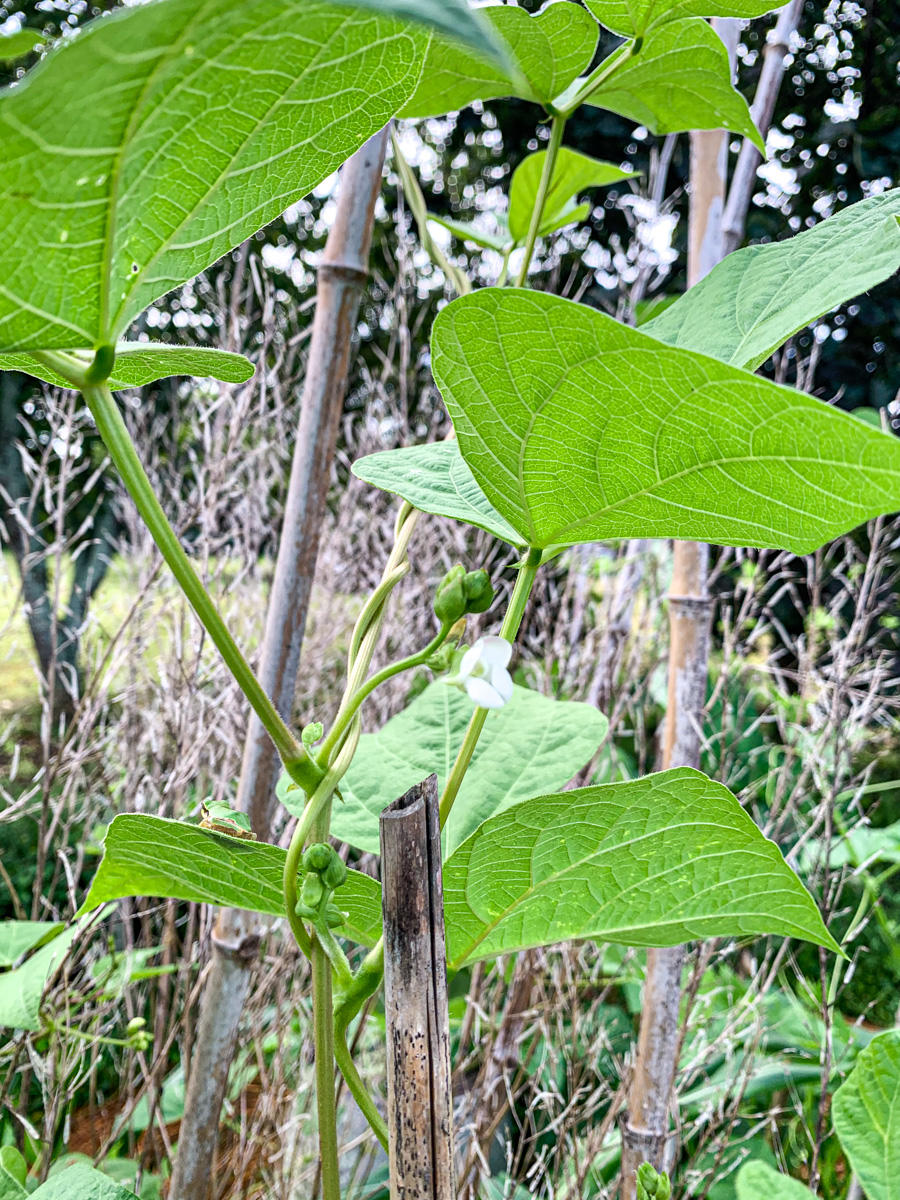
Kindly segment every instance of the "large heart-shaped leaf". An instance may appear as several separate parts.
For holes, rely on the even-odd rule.
[[[447,856],[487,818],[532,795],[537,790],[552,792],[566,784],[597,750],[608,728],[607,718],[589,704],[551,700],[529,689],[515,687],[511,702],[488,717],[463,783],[443,831],[443,849]],[[332,834],[360,849],[379,854],[379,818],[384,807],[433,772],[437,774],[439,787],[443,789],[475,707],[465,694],[442,682],[435,682],[377,733],[363,735],[352,763],[340,786],[344,803],[333,804]],[[279,795],[288,800],[284,775],[279,786]]]
[[[703,356],[669,347],[588,307],[543,293],[487,289],[452,302],[436,319],[432,339],[433,371],[457,430],[461,451],[488,500],[530,545],[542,548],[612,537],[671,537],[808,552],[871,517],[900,508],[900,442],[817,400]]]
[[[900,1031],[895,1030],[876,1036],[860,1054],[849,1077],[835,1095],[832,1109],[835,1129],[868,1200],[898,1200],[900,1196]]]
[[[81,930],[77,923],[64,930],[36,951],[20,966],[0,974],[0,1026],[37,1031],[42,1027],[39,1013],[42,994],[48,982],[59,967]]]
[[[733,86],[727,50],[715,30],[704,20],[692,16],[654,23],[648,29],[638,50],[590,95],[589,103],[636,120],[657,135],[696,129],[725,129],[747,136],[765,155],[765,143],[751,116],[746,100]]]
[[[0,210],[0,351],[88,348],[115,343],[133,320],[153,300],[197,274],[324,179],[396,112],[418,82],[428,32],[391,15],[420,12],[490,52],[490,40],[464,1],[354,0],[339,5],[315,0],[166,0],[122,9],[96,21],[58,47],[21,82],[0,94]]]
[[[455,40],[437,33],[431,34],[419,85],[401,110],[400,116],[419,118],[438,115],[464,107],[476,100],[488,100],[506,96],[517,96],[546,106],[589,66],[595,51],[599,34],[596,23],[586,10],[568,0],[554,0],[533,16],[515,5],[486,8],[484,14],[507,47],[515,69],[504,70],[485,60],[483,55],[468,51]]]
[[[105,837],[103,858],[80,911],[86,912],[105,902],[131,896],[155,896],[239,908],[278,917],[284,916],[282,881],[286,851],[274,845],[229,837],[176,821],[147,815],[125,814],[114,818]],[[342,932],[364,945],[374,944],[381,932],[380,885],[368,876],[353,870],[337,895],[341,910],[350,913]]]
[[[397,494],[421,511],[451,518],[476,526],[517,547],[524,547],[528,542],[493,507],[484,494],[459,451],[458,442],[451,440],[372,454],[357,460],[352,466],[353,474],[383,490]]]
[[[585,0],[585,4],[599,22],[609,29],[626,37],[641,36],[649,25],[654,23],[688,16],[703,17],[737,17],[745,19],[754,18],[779,7],[777,0],[698,0]]]
[[[10,968],[20,957],[57,936],[65,926],[60,922],[33,921],[23,920],[8,920],[0,922],[0,968]]]
[[[811,1200],[813,1193],[801,1183],[777,1171],[767,1163],[759,1159],[747,1161],[740,1169],[735,1178],[736,1200]]]
[[[738,366],[753,370],[794,334],[825,313],[884,280],[900,268],[900,188],[860,202],[785,241],[747,247],[727,256],[713,271],[659,315],[643,325],[644,331],[667,343],[708,354]]]
[[[108,385],[113,390],[140,387],[163,378],[182,375],[198,377],[209,377],[235,384],[244,382],[253,376],[254,365],[242,355],[213,348],[171,346],[157,343],[121,342],[116,345],[116,359]],[[30,354],[0,354],[0,370],[22,371],[54,386],[71,388],[72,384],[52,368]],[[85,368],[89,367],[93,356],[76,353],[71,356]]]
[[[767,934],[797,937],[837,950],[811,897],[784,861],[779,848],[765,838],[726,787],[689,768],[678,768],[629,782],[582,789],[525,801],[488,820],[462,844],[445,865],[443,878],[449,964],[455,969],[468,962],[515,950],[580,938],[600,939],[635,946],[670,946],[697,938],[753,936]]]
[[[592,158],[563,146],[559,152],[544,206],[541,234],[550,232],[557,227],[557,220],[569,209],[568,220],[574,219],[571,201],[578,194],[590,188],[608,185],[634,176],[638,173],[623,170],[613,164]],[[528,233],[531,217],[536,201],[547,152],[539,151],[526,157],[515,170],[511,179],[509,205],[509,228],[514,243],[524,243]]]

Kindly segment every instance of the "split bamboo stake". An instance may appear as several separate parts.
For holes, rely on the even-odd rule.
[[[383,811],[380,822],[385,956],[384,978],[387,1045],[388,1126],[390,1151],[391,1200],[455,1200],[449,1027],[441,863],[441,847],[437,777],[433,774]]]

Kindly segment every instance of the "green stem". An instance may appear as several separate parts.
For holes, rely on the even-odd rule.
[[[496,284],[497,287],[504,287],[507,282],[509,270],[509,261],[512,250],[510,248],[504,253],[503,258],[502,268]]]
[[[290,731],[261,686],[223,621],[215,605],[195,571],[155,494],[138,456],[118,407],[107,385],[84,386],[83,395],[110,456],[151,535],[207,632],[218,649],[236,682],[268,732],[291,779],[308,793],[314,791],[323,774]]]
[[[318,1134],[322,1181],[322,1200],[341,1200],[341,1192],[339,1170],[334,1066],[335,1052],[333,1022],[332,973],[331,962],[317,939],[312,949],[313,1013]]]
[[[411,570],[408,561],[402,563],[381,581],[367,601],[360,613],[354,628],[348,653],[348,663],[352,665],[358,655],[362,637],[385,603],[393,589]]]
[[[522,287],[526,280],[542,219],[547,197],[561,146],[566,123],[566,116],[556,115],[552,119],[550,140],[544,162],[537,195],[533,208],[522,261],[515,286]]]
[[[554,101],[553,110],[567,118],[586,101],[626,62],[641,50],[642,38],[637,38],[623,43],[604,60],[584,79],[575,81],[565,92]]]
[[[360,1076],[352,1057],[347,1040],[347,1031],[350,1018],[339,1011],[335,1018],[334,1050],[336,1062],[347,1085],[357,1104],[385,1151],[389,1151],[388,1129],[369,1092]]]
[[[444,788],[440,801],[440,826],[444,827],[469,765],[489,711],[479,706],[472,715],[464,739]],[[542,557],[542,550],[532,548],[528,552],[519,572],[499,636],[514,644]]]
[[[365,699],[384,682],[398,674],[424,664],[446,639],[453,623],[445,623],[436,637],[421,651],[387,666],[377,672],[345,702],[327,738],[322,744],[318,757],[320,764],[324,764],[333,750],[339,745],[346,730]]]

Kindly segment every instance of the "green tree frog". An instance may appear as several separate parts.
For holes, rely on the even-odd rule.
[[[249,819],[244,813],[231,809],[227,803],[211,801],[201,804],[201,816],[200,827],[243,840],[257,840],[257,836],[251,829]]]

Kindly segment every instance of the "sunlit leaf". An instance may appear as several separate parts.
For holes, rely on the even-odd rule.
[[[900,509],[900,442],[813,398],[703,356],[669,347],[588,307],[544,293],[489,288],[452,302],[435,319],[432,341],[433,371],[455,425],[462,454],[486,498],[526,543],[541,548],[613,537],[676,537],[724,544],[779,548],[805,554],[872,517]]]
[[[563,146],[559,153],[544,207],[544,222],[540,230],[542,234],[549,232],[574,197],[590,188],[608,185],[634,176],[638,173],[623,170],[613,164],[592,158]],[[532,212],[536,202],[541,175],[546,158],[546,151],[539,151],[527,156],[514,171],[510,187],[509,226],[514,241],[524,243],[527,236]]]
[[[139,387],[169,376],[211,377],[225,382],[243,383],[253,375],[254,365],[242,355],[213,348],[172,346],[156,343],[121,342],[117,344],[115,365],[108,383],[113,390]],[[23,371],[54,386],[71,388],[71,383],[33,355],[21,354],[0,354],[0,370]],[[90,365],[92,355],[76,354],[75,358],[85,367]]]
[[[515,5],[488,7],[482,12],[510,51],[510,57],[519,71],[500,69],[480,55],[467,50],[455,40],[436,33],[431,35],[420,82],[416,90],[401,110],[400,116],[421,118],[463,108],[475,101],[514,95],[546,106],[589,66],[597,46],[598,30],[596,23],[586,10],[568,0],[555,0],[533,16]]]
[[[736,17],[747,19],[759,16],[780,6],[776,0],[691,0],[585,0],[586,6],[601,24],[613,31],[627,37],[641,35],[650,24],[682,17]]]
[[[802,938],[837,951],[813,901],[774,844],[766,839],[727,788],[690,769],[678,768],[630,782],[603,785],[527,800],[488,820],[458,848],[445,865],[443,877],[449,964],[455,969],[470,961],[519,949],[586,937],[636,946],[670,946],[697,938],[777,935]]]
[[[900,1196],[900,1031],[894,1030],[876,1036],[859,1055],[850,1076],[834,1096],[832,1111],[835,1129],[868,1200],[898,1200]]]
[[[25,1186],[27,1177],[27,1164],[23,1156],[14,1146],[6,1145],[0,1148],[0,1200],[23,1200],[28,1194]]]
[[[604,738],[609,722],[595,707],[586,704],[551,700],[533,691],[516,686],[511,702],[489,716],[463,783],[444,828],[444,854],[450,853],[486,819],[533,794],[535,790],[553,791],[565,785],[591,758]],[[340,786],[344,803],[334,802],[331,833],[359,849],[380,853],[379,818],[383,808],[434,771],[442,790],[475,707],[464,693],[440,681],[434,683],[377,733],[363,735],[352,763]],[[283,775],[278,794],[289,801]]]
[[[755,369],[789,338],[818,317],[890,277],[900,266],[900,188],[860,202],[784,241],[746,247],[727,256],[702,281],[642,327],[649,334],[669,344],[701,352],[748,369]]]
[[[352,469],[356,476],[383,490],[397,494],[421,511],[444,516],[476,526],[515,546],[524,546],[527,542],[493,507],[484,494],[462,456],[455,439],[425,445],[381,452],[363,457],[354,463]]]
[[[140,814],[118,815],[110,825],[104,844],[104,854],[81,911],[86,912],[107,901],[130,896],[170,897],[181,900],[239,908],[278,917],[284,916],[282,881],[286,851],[274,845],[233,838],[181,822]],[[381,934],[380,887],[375,880],[352,869],[336,897],[342,910],[350,913],[342,932],[354,940],[370,946]]]
[[[412,11],[412,0],[351,0],[350,6],[309,0],[168,0],[124,8],[94,21],[55,48],[27,77],[0,94],[0,210],[0,350],[75,349],[115,343],[146,305],[203,270],[319,183],[395,113],[418,82],[427,31],[389,15]],[[431,1],[428,10],[463,36],[475,20],[463,0]],[[478,44],[488,52],[489,40],[478,31]]]
[[[765,144],[751,117],[746,100],[733,86],[727,50],[715,30],[704,20],[693,16],[653,24],[647,31],[639,50],[591,94],[589,103],[636,120],[657,135],[697,129],[725,129],[748,137],[765,154]]]

